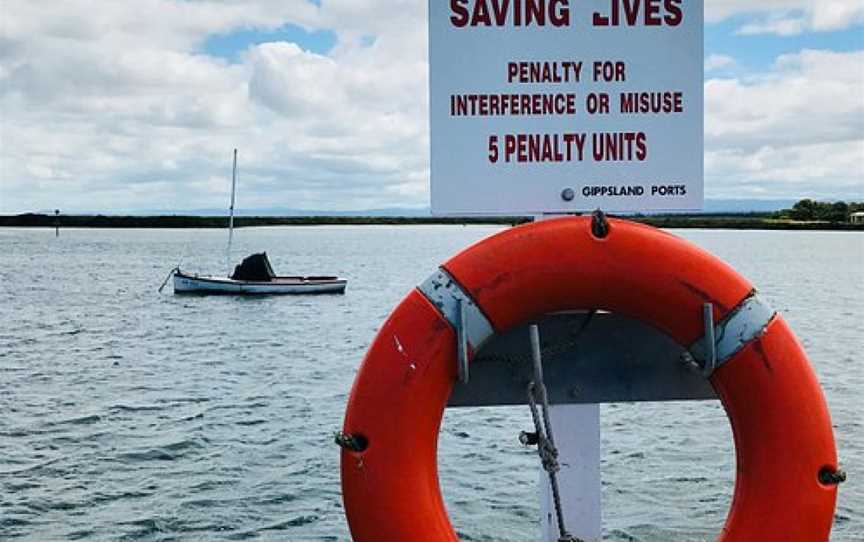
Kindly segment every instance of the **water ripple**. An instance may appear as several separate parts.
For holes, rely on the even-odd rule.
[[[0,229],[0,315],[0,475],[0,540],[50,541],[57,540],[235,540],[348,541],[339,488],[339,454],[330,435],[341,426],[347,394],[365,350],[393,306],[442,261],[498,227],[255,228],[238,231],[234,257],[266,248],[276,268],[288,272],[341,274],[351,279],[346,296],[303,298],[186,298],[154,291],[187,244],[195,249],[184,258],[191,271],[224,269],[224,234],[219,231],[132,231],[68,230],[55,239],[52,231]],[[859,234],[689,231],[681,233],[725,259],[756,283],[765,297],[782,310],[809,352],[831,407],[841,460],[851,479],[840,491],[833,540],[852,541],[864,531],[864,493],[854,474],[864,472],[864,424],[861,419],[864,372],[852,370],[864,349],[864,320],[855,317],[864,305],[864,242]],[[603,406],[603,470],[604,540],[651,542],[713,540],[722,525],[732,494],[734,455],[726,415],[716,402]],[[526,408],[448,410],[439,442],[439,470],[446,502],[459,535],[465,541],[521,542],[535,539],[539,530],[537,454],[518,445],[517,434],[532,425]],[[402,254],[398,267],[381,254]]]

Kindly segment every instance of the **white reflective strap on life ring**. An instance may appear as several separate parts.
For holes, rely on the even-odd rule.
[[[720,367],[751,342],[761,336],[776,314],[775,310],[754,291],[729,313],[725,318],[714,326],[714,336],[716,359],[713,370]],[[692,356],[704,367],[706,361],[708,350],[704,335],[691,345],[688,349]]]
[[[422,283],[418,288],[425,296],[439,311],[458,333],[459,327],[463,326],[468,342],[476,353],[482,344],[494,334],[492,325],[471,297],[452,276],[443,269],[439,269]],[[465,316],[465,321],[460,323],[460,302]]]

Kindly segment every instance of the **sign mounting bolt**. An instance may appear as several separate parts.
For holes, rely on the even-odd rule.
[[[575,196],[575,191],[571,188],[565,188],[561,193],[561,197],[563,201],[569,202],[574,200]]]

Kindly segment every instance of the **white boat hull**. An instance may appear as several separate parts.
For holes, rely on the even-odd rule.
[[[175,272],[173,279],[174,290],[175,294],[185,293],[194,294],[261,295],[312,294],[344,293],[347,284],[346,280],[333,277],[278,277],[272,281],[264,282],[241,281],[223,277],[188,275],[181,272]]]

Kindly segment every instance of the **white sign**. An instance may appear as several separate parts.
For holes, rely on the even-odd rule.
[[[430,0],[431,173],[432,211],[436,214],[541,214],[601,209],[612,212],[702,209],[703,198],[703,2],[695,0]]]

